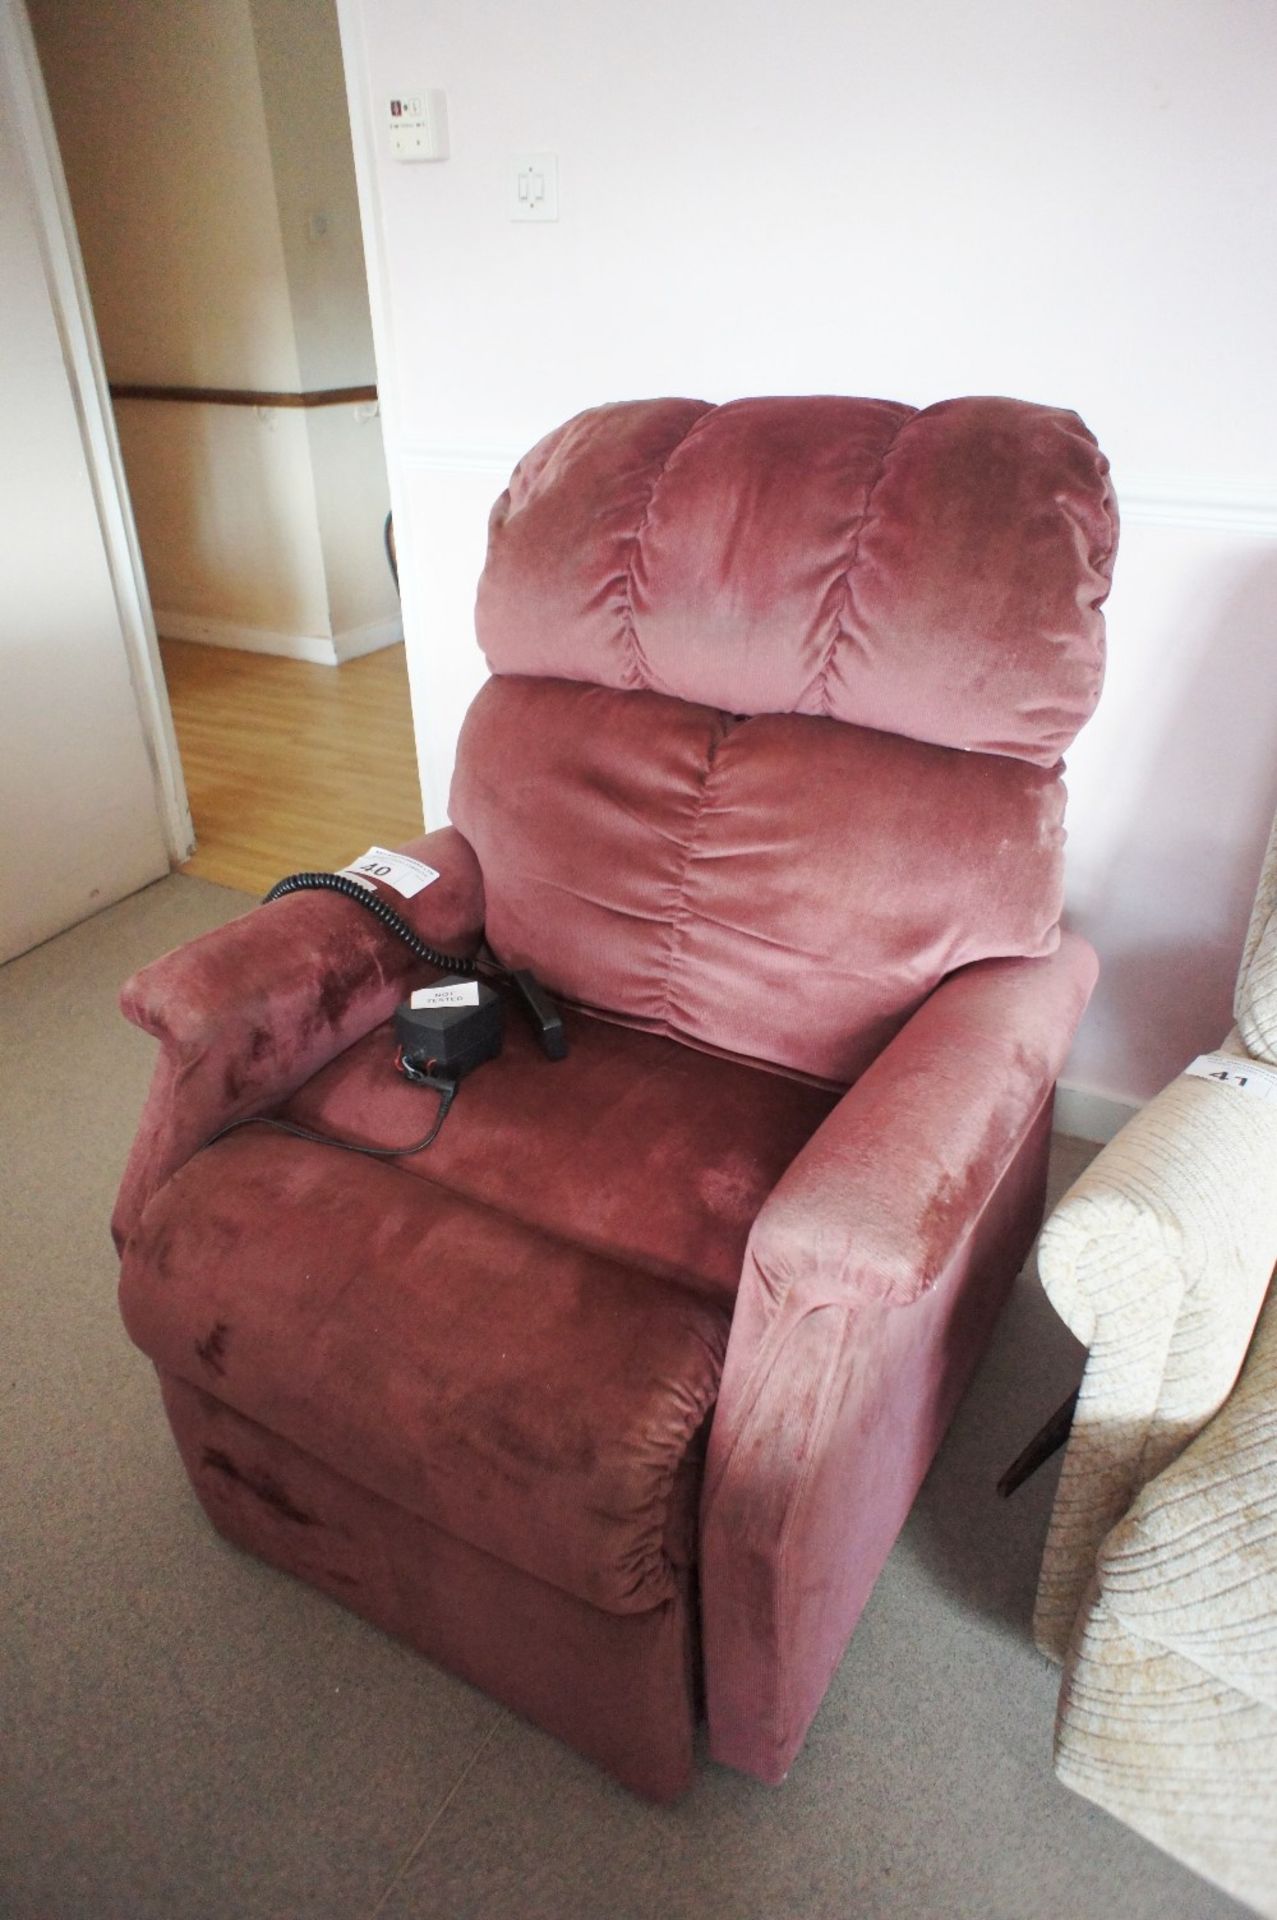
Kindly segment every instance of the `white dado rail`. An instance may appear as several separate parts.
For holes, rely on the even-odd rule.
[[[1257,478],[1209,477],[1184,473],[1146,474],[1122,472],[1114,468],[1114,479],[1123,525],[1183,526],[1277,539],[1277,482]],[[399,446],[398,459],[406,470],[490,476],[503,486],[525,449],[501,449],[435,446],[409,443]]]

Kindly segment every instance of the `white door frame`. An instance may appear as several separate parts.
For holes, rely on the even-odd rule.
[[[434,713],[434,688],[429,679],[433,664],[429,651],[412,643],[422,599],[421,559],[408,508],[398,383],[398,361],[377,175],[377,131],[362,0],[336,0],[348,106],[376,369],[378,399],[391,508],[396,535],[398,573],[411,707],[426,826],[433,828],[446,823],[450,764],[428,749],[428,717]]]
[[[155,790],[166,848],[172,865],[187,859],[195,843],[181,762],[159,651],[152,609],[93,312],[54,127],[25,0],[0,0],[0,103],[9,113],[30,182],[46,278],[74,401]]]

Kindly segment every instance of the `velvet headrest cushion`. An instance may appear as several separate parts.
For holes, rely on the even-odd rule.
[[[925,741],[1054,764],[1095,707],[1104,671],[1103,619],[1118,526],[1107,461],[1076,414],[1004,398],[959,398],[919,411],[897,403],[837,397],[750,398],[719,406],[686,399],[639,400],[588,410],[549,435],[521,461],[491,516],[489,552],[476,606],[478,635],[492,670],[656,691],[738,714],[782,712],[822,715]]]

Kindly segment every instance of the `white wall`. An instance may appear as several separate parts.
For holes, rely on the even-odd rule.
[[[116,414],[134,505],[143,534],[149,580],[159,631],[169,637],[213,637],[221,628],[233,633],[325,636],[330,632],[329,607],[304,410],[117,401]]]
[[[123,624],[130,581],[114,569],[103,518],[108,506],[88,448],[90,395],[79,382],[86,345],[67,296],[70,278],[64,253],[53,254],[62,236],[54,178],[47,164],[27,44],[9,0],[0,0],[0,390],[4,432],[0,440],[0,961],[24,950],[168,871],[169,862],[156,777],[148,757]]]
[[[289,392],[369,384],[375,377],[340,49],[330,0],[140,0],[122,8],[94,0],[30,0],[108,368],[114,382]],[[311,432],[302,411],[149,400],[119,402],[120,431],[161,632],[330,662],[399,637],[398,602],[380,547],[388,494],[377,418],[350,404],[334,410],[344,423]],[[320,511],[320,497],[341,502],[341,515]]]
[[[104,5],[97,0],[28,0],[70,188],[104,356],[113,382],[297,390],[300,375],[249,0],[135,0],[128,6]]]
[[[1226,1025],[1232,969],[1277,784],[1277,398],[1270,330],[1277,299],[1271,75],[1277,62],[1277,10],[1260,0],[974,0],[969,6],[756,0],[549,0],[532,10],[518,0],[340,0],[362,197],[428,817],[441,817],[458,717],[483,672],[469,623],[487,509],[509,461],[563,416],[596,401],[647,393],[860,392],[926,403],[952,393],[996,391],[1077,407],[1112,456],[1126,527],[1110,621],[1112,673],[1100,714],[1072,756],[1071,913],[1099,945],[1106,972],[1068,1074],[1078,1086],[1123,1099],[1141,1098]],[[393,162],[381,117],[389,95],[430,85],[448,90],[453,158],[438,165]],[[562,217],[556,225],[507,220],[509,154],[546,148],[560,154]]]
[[[363,650],[368,639],[402,638],[398,601],[385,553],[384,524],[389,498],[379,416],[374,406],[356,405],[308,410],[304,416],[313,478],[317,527],[323,551],[330,621],[340,659]]]
[[[376,376],[341,51],[332,0],[249,0],[269,146],[271,181],[288,280],[301,387],[316,390],[373,383]],[[318,239],[311,232],[311,217],[319,212],[326,229]]]

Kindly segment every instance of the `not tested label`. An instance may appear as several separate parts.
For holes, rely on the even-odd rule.
[[[479,1006],[479,989],[477,981],[449,983],[420,989],[413,992],[410,999],[410,1006],[415,1010],[444,1007]]]
[[[1196,1057],[1184,1071],[1188,1076],[1206,1078],[1269,1101],[1277,1102],[1277,1068],[1234,1055],[1217,1052]]]
[[[392,888],[405,898],[412,898],[441,877],[437,870],[408,856],[373,845],[362,857],[339,871],[362,884],[382,883]]]

